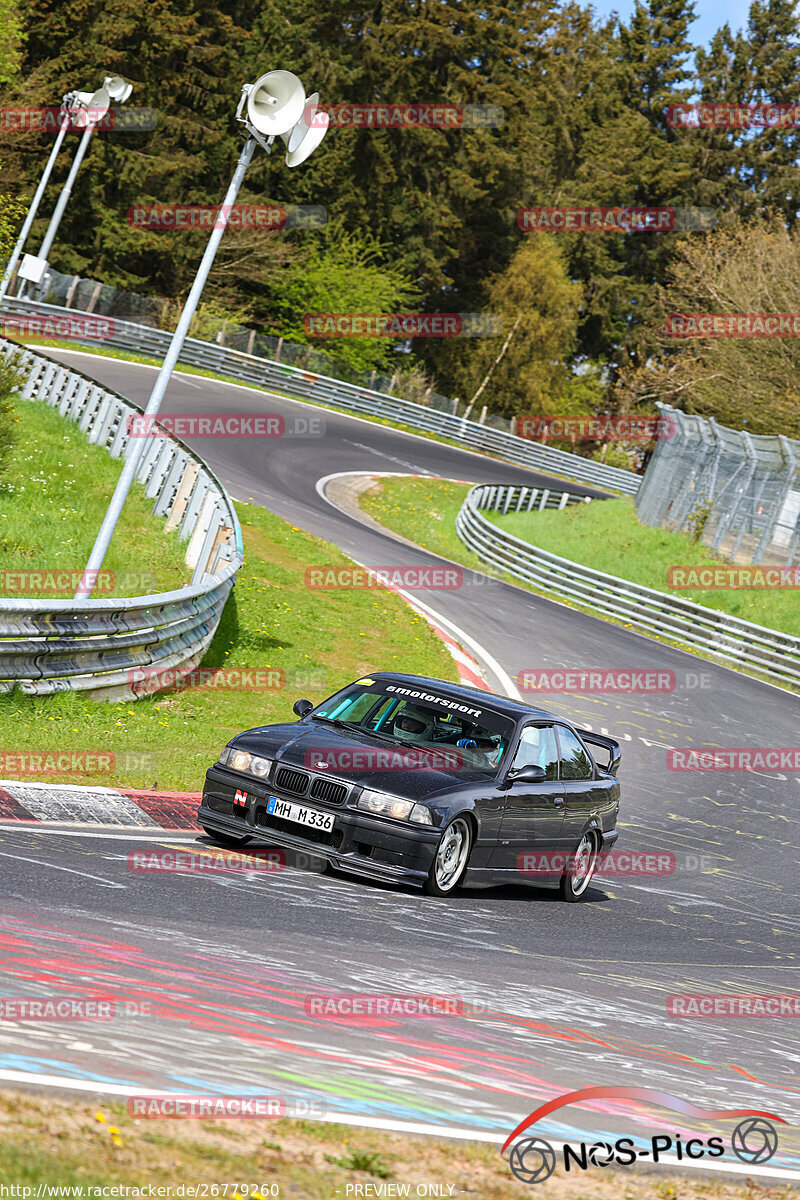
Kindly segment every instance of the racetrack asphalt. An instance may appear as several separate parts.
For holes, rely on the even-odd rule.
[[[79,1026],[0,1022],[0,1080],[40,1075],[159,1090],[280,1092],[322,1099],[330,1110],[507,1134],[524,1115],[556,1093],[601,1083],[654,1087],[709,1107],[770,1109],[790,1121],[772,1165],[800,1166],[797,1019],[755,1018],[680,1019],[666,1016],[666,998],[675,993],[791,993],[797,990],[800,909],[796,886],[800,779],[792,775],[672,773],[665,764],[669,747],[791,747],[797,744],[799,697],[505,584],[469,582],[459,591],[425,593],[423,602],[481,645],[513,680],[522,668],[609,667],[674,671],[675,691],[648,695],[537,696],[535,702],[621,739],[623,747],[620,849],[674,853],[672,874],[597,879],[586,904],[566,906],[547,888],[468,889],[445,901],[293,868],[271,875],[137,874],[128,870],[126,856],[137,838],[185,848],[191,835],[97,832],[6,824],[0,828],[0,866],[4,882],[2,992],[41,995],[52,985],[71,995],[97,977],[120,997],[149,999],[158,1014]],[[188,439],[236,497],[263,505],[368,565],[431,565],[441,560],[388,538],[331,507],[316,491],[317,480],[338,472],[409,472],[480,482],[544,482],[533,472],[352,417],[198,377],[175,375],[164,413],[276,413],[324,418],[325,437],[287,439]],[[467,1016],[344,1021],[308,1016],[302,1003],[307,993],[352,992],[445,993],[475,1005]],[[602,1100],[553,1114],[538,1131],[566,1138],[720,1128],[640,1105]],[[156,372],[136,364],[53,350],[55,356],[143,406]]]

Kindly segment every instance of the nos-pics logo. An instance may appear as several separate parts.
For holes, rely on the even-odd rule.
[[[527,1184],[542,1183],[552,1175],[561,1156],[565,1171],[573,1169],[585,1170],[592,1166],[629,1166],[640,1160],[656,1162],[670,1151],[678,1160],[723,1157],[726,1149],[723,1136],[683,1138],[664,1134],[651,1136],[649,1146],[638,1147],[632,1138],[622,1137],[612,1142],[581,1143],[577,1146],[562,1144],[559,1153],[551,1143],[538,1136],[520,1137],[541,1119],[564,1106],[588,1100],[613,1098],[646,1102],[702,1120],[740,1120],[730,1136],[730,1148],[739,1160],[748,1164],[763,1164],[772,1158],[778,1147],[777,1132],[772,1122],[787,1123],[774,1113],[745,1109],[705,1110],[670,1094],[653,1088],[609,1087],[596,1086],[568,1093],[543,1105],[520,1123],[509,1136],[501,1149],[502,1155],[513,1142],[508,1164],[516,1178]]]

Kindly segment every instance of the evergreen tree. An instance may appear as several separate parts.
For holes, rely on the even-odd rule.
[[[752,103],[769,105],[784,104],[796,106],[798,102],[798,82],[800,78],[800,18],[793,0],[753,0],[749,13],[747,43],[750,51],[749,66],[752,85]],[[779,211],[787,223],[796,224],[800,207],[800,174],[797,167],[800,154],[800,127],[777,127],[765,129],[744,140],[745,178],[761,209]]]
[[[461,398],[469,402],[490,373],[480,399],[493,412],[506,415],[563,413],[576,410],[563,402],[570,383],[570,362],[575,349],[582,287],[569,279],[562,256],[553,238],[543,234],[531,234],[518,248],[507,268],[492,279],[487,290],[487,310],[503,320],[503,334],[496,338],[461,339],[455,349],[459,364],[454,374]],[[506,351],[495,366],[496,359],[510,333]]]

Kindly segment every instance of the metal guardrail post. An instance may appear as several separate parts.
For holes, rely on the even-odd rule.
[[[753,562],[757,564],[761,563],[767,548],[774,536],[776,524],[798,474],[798,458],[794,451],[792,444],[785,435],[778,435],[785,464],[784,477],[779,489],[770,515],[765,523],[765,527],[753,557]],[[788,566],[793,562],[793,551],[791,545],[786,560]]]
[[[458,440],[471,449],[500,456],[529,468],[564,476],[577,482],[634,495],[639,489],[641,477],[629,471],[611,467],[570,453],[539,445],[510,433],[440,411],[429,405],[417,404],[307,371],[251,356],[239,351],[187,338],[180,355],[181,362],[212,368],[224,374],[266,387],[270,386],[317,403],[383,416],[407,425]],[[169,346],[170,336],[162,331],[116,319],[107,344],[161,358]],[[61,307],[7,297],[5,308],[10,312],[56,314],[63,312]],[[459,439],[459,430],[462,426],[465,434]]]
[[[483,561],[505,571],[546,594],[580,604],[597,615],[635,627],[638,632],[654,635],[706,653],[726,664],[743,665],[768,676],[772,681],[800,687],[800,637],[764,627],[716,610],[575,563],[530,544],[487,519],[481,510],[481,497],[486,485],[469,490],[456,519],[456,530],[463,543]]]
[[[158,449],[159,457],[167,454],[170,467],[155,504],[169,527],[173,509],[178,508],[175,522],[200,551],[198,582],[170,592],[136,597],[76,600],[0,599],[0,692],[7,693],[17,686],[29,694],[49,694],[57,690],[77,690],[101,699],[132,700],[143,692],[131,683],[136,670],[188,669],[200,661],[214,633],[242,560],[242,535],[232,503],[214,474],[180,440],[169,437]],[[14,355],[27,367],[28,379],[20,394],[56,407],[92,440],[107,448],[112,429],[114,447],[126,447],[126,419],[138,411],[126,401],[74,372],[1,340],[0,353],[7,357]],[[186,519],[177,484],[191,475],[193,490],[216,499],[199,530],[196,520]],[[142,476],[149,483],[156,461],[145,455]],[[203,551],[213,555],[213,565],[203,558]]]

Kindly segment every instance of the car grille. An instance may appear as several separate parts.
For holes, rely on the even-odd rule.
[[[332,835],[333,831],[329,832],[312,828],[268,814],[265,808],[259,808],[256,813],[255,822],[257,826],[289,834],[317,844],[332,845]]]
[[[340,805],[344,804],[350,789],[344,784],[322,777],[317,777],[312,782],[310,794],[311,798],[332,805]]]
[[[286,767],[280,767],[277,772],[275,779],[275,786],[282,790],[300,795],[305,793],[308,783],[309,777],[305,772],[299,771]]]

